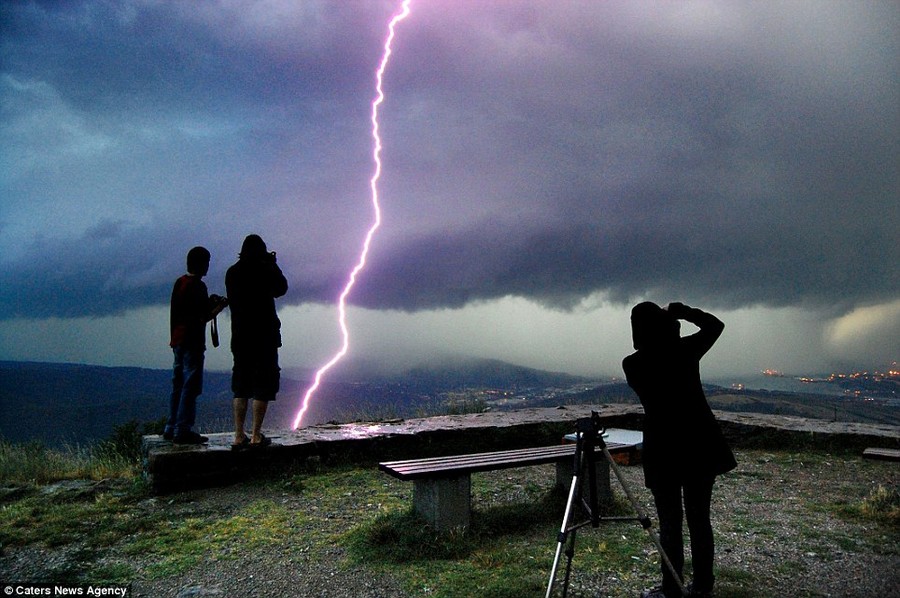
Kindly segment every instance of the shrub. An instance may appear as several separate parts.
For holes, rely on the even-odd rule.
[[[165,418],[158,420],[141,424],[134,419],[115,427],[109,438],[100,443],[98,450],[101,456],[109,458],[122,458],[135,464],[140,465],[142,446],[142,439],[144,435],[155,434],[162,434],[165,424]]]
[[[885,521],[896,526],[900,526],[900,492],[895,488],[887,488],[880,484],[872,493],[862,501],[861,510],[862,514],[872,518]]]

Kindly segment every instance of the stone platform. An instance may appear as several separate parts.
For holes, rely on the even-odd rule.
[[[591,406],[568,406],[564,408],[535,409],[385,421],[312,426],[295,430],[263,430],[273,444],[266,448],[231,451],[232,434],[209,434],[209,444],[197,446],[174,445],[158,436],[145,436],[143,442],[144,474],[155,493],[167,493],[191,488],[231,483],[255,474],[282,475],[293,467],[313,457],[324,460],[343,459],[375,463],[379,460],[413,458],[531,447],[560,443],[564,435],[572,431],[577,419],[590,416]],[[641,407],[630,405],[592,406],[603,413],[604,425],[611,427],[634,427],[642,418]]]
[[[572,432],[577,419],[590,416],[592,410],[599,411],[603,427],[643,430],[643,409],[638,405],[584,405],[399,420],[313,426],[296,430],[264,430],[274,443],[270,447],[235,452],[230,450],[232,434],[211,434],[209,444],[200,446],[179,446],[163,440],[160,436],[145,436],[143,443],[144,474],[155,493],[166,493],[201,487],[234,483],[255,475],[286,475],[311,458],[326,460],[346,459],[374,465],[380,460],[406,459],[543,446],[561,442],[563,437]],[[718,412],[716,416],[729,440],[737,446],[757,446],[820,443],[831,447],[848,448],[875,446],[894,449],[900,448],[900,427],[833,422],[781,416]]]

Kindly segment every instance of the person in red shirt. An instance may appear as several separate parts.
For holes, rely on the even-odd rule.
[[[206,347],[205,343],[206,323],[214,318],[227,304],[227,299],[217,295],[208,295],[206,284],[201,280],[208,272],[211,255],[207,249],[198,246],[191,249],[187,255],[187,273],[177,279],[172,290],[170,309],[170,346],[174,352],[173,381],[169,414],[164,431],[164,438],[178,444],[203,444],[209,439],[192,430],[196,415],[196,399],[202,392],[203,371]]]

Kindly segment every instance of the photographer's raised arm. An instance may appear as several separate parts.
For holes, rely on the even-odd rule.
[[[697,326],[700,330],[684,339],[692,353],[699,359],[709,350],[722,334],[725,324],[714,315],[678,302],[670,303],[666,309],[672,317],[689,322]]]
[[[275,298],[285,295],[288,289],[288,283],[283,273],[276,263],[273,261],[270,265],[270,269],[268,273],[268,282],[271,295]]]

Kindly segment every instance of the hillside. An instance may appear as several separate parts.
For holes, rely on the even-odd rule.
[[[90,442],[108,437],[115,427],[131,420],[142,422],[156,421],[167,416],[171,379],[171,371],[126,367],[104,367],[90,365],[0,361],[0,438],[16,442],[35,440],[51,445]],[[441,392],[463,388],[505,388],[544,387],[577,381],[577,377],[540,371],[491,360],[452,360],[447,367],[429,365],[391,376],[373,375],[365,382],[364,373],[354,371],[352,376],[334,375],[322,384],[305,420],[306,425],[334,420],[346,421],[361,417],[377,419],[428,414],[440,409]],[[204,373],[204,391],[198,406],[198,428],[208,431],[231,429],[231,372],[208,372]],[[267,417],[267,425],[276,428],[289,428],[307,385],[308,371],[283,372],[281,390]]]
[[[900,410],[893,401],[868,400],[851,397],[754,389],[733,390],[713,385],[704,385],[709,404],[714,410],[795,416],[833,421],[900,425]],[[638,404],[639,400],[631,388],[624,382],[615,382],[592,387],[586,390],[565,392],[555,389],[527,402],[528,407],[551,407],[563,404],[579,405],[588,404]]]
[[[734,391],[726,389],[714,388],[709,392],[709,402],[713,408],[724,411],[747,412],[782,415],[789,415],[833,421],[842,421],[866,423],[900,425],[900,409],[887,403],[847,397],[832,397],[794,393],[782,393],[771,391]]]
[[[494,360],[449,358],[391,375],[380,374],[353,367],[333,371],[319,389],[303,424],[312,425],[326,422],[425,416],[457,408],[506,410],[527,407],[553,407],[563,404],[638,403],[635,395],[624,382],[600,383],[576,376],[532,369]],[[51,446],[91,442],[108,437],[115,427],[132,420],[143,422],[159,421],[167,415],[171,378],[171,371],[136,368],[24,362],[0,362],[0,438],[16,442],[36,440]],[[780,391],[731,389],[710,385],[705,388],[713,409],[791,415],[831,420],[900,425],[900,412],[895,401]],[[230,372],[206,372],[198,412],[198,429],[209,432],[231,429]],[[272,404],[266,422],[269,428],[284,429],[290,427],[311,374],[302,370],[284,370],[278,400]]]
[[[0,436],[7,440],[19,442],[37,440],[51,445],[87,442],[109,436],[115,426],[131,420],[146,422],[157,420],[166,414],[172,372],[160,370],[126,367],[104,367],[87,365],[20,362],[0,362]],[[230,377],[223,374],[208,373],[205,379],[204,400],[215,401],[229,396]]]

